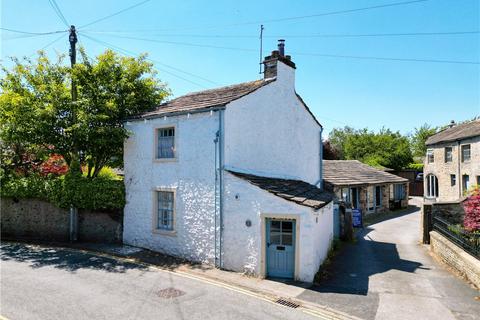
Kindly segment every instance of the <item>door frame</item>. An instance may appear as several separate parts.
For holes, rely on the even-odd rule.
[[[267,243],[266,239],[267,219],[288,220],[294,220],[295,224],[294,255],[294,275],[293,279],[295,280],[299,279],[299,268],[300,246],[299,247],[300,239],[300,214],[284,214],[260,213],[261,225],[261,250],[260,273],[260,278],[267,278],[267,256],[266,252],[267,250],[266,243]]]

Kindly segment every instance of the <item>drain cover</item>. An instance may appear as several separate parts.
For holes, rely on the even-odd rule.
[[[275,302],[284,306],[291,308],[296,308],[300,307],[300,304],[290,301],[289,301],[285,299],[281,298],[275,301]]]
[[[170,299],[179,297],[186,294],[182,291],[174,288],[172,287],[169,288],[163,289],[156,292],[157,295],[161,298],[166,299]]]

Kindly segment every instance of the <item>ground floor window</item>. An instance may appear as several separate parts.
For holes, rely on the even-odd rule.
[[[426,191],[426,196],[430,198],[434,198],[438,197],[439,191],[438,184],[438,180],[436,176],[432,174],[431,174],[427,176],[426,183],[427,181],[426,186],[427,190]]]
[[[469,175],[463,175],[462,178],[462,188],[464,193],[468,190],[470,186]]]
[[[170,231],[174,229],[174,195],[175,195],[173,191],[162,191],[156,191],[157,201],[157,206],[155,224],[156,222],[156,229],[161,230],[166,230]]]

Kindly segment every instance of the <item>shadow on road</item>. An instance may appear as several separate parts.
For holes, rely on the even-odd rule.
[[[369,278],[374,275],[386,272],[392,270],[397,270],[409,273],[413,273],[418,269],[425,269],[420,262],[401,259],[398,252],[396,244],[376,241],[369,239],[368,234],[374,229],[367,227],[359,233],[356,244],[347,244],[339,254],[334,258],[332,263],[327,268],[327,273],[329,276],[313,286],[309,289],[317,292],[362,295],[367,295],[369,287]]]
[[[38,268],[50,266],[70,272],[74,272],[79,269],[89,269],[102,270],[108,272],[123,273],[130,269],[146,270],[147,267],[137,264],[119,261],[109,258],[96,256],[86,253],[72,251],[59,248],[43,247],[19,243],[3,243],[0,246],[1,250],[0,261],[8,261],[13,260],[17,262],[29,263],[32,268]]]

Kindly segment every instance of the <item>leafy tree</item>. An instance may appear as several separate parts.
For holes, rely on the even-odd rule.
[[[413,134],[410,138],[412,153],[414,157],[422,158],[425,156],[427,148],[425,144],[426,140],[431,136],[436,133],[438,129],[436,127],[432,127],[426,123],[419,127],[420,128],[415,128],[415,132]]]
[[[334,129],[329,137],[332,144],[341,148],[340,155],[344,159],[358,160],[373,166],[390,168],[398,170],[405,167],[413,161],[408,138],[402,135],[398,132],[393,132],[388,129],[383,129],[377,133],[370,131],[366,128],[357,130],[346,126],[344,129]]]
[[[328,160],[337,160],[340,158],[339,155],[339,150],[338,150],[334,147],[332,145],[329,140],[327,140],[323,142],[323,159]]]
[[[89,58],[81,49],[81,61],[71,68],[64,65],[62,55],[53,63],[41,51],[37,61],[14,59],[15,65],[10,70],[2,67],[4,75],[0,82],[0,139],[4,145],[40,146],[50,154],[57,154],[62,156],[72,171],[80,165],[71,165],[75,162],[88,167],[88,177],[96,177],[104,165],[121,165],[123,156],[123,141],[129,134],[123,126],[123,120],[134,115],[151,109],[162,101],[169,93],[164,84],[157,79],[152,64],[146,61],[144,55],[138,58],[122,57],[108,50],[94,59]],[[77,88],[77,101],[71,102],[71,83],[73,79]]]
[[[335,128],[329,133],[329,137],[328,140],[332,148],[336,150],[338,155],[339,160],[340,159],[344,159],[344,155],[345,143],[347,136],[352,135],[355,131],[355,129],[351,127],[347,126],[343,127],[345,128]]]

